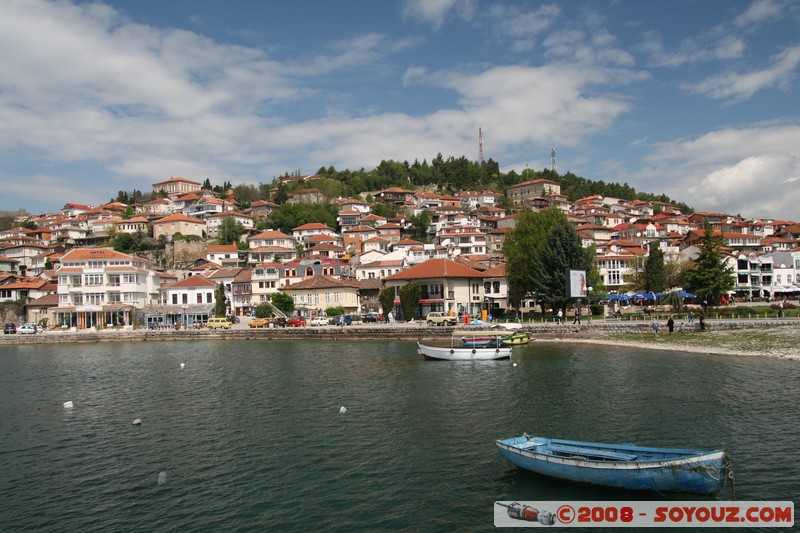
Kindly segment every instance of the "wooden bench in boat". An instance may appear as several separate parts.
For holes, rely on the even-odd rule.
[[[632,461],[636,459],[636,455],[621,453],[604,450],[592,449],[580,447],[555,444],[551,444],[548,448],[553,454],[566,457],[583,457],[589,459],[594,459],[614,461]]]

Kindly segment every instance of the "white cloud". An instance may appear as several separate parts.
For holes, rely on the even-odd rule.
[[[797,158],[789,155],[769,155],[745,158],[732,165],[711,172],[695,185],[688,189],[688,198],[702,198],[712,211],[730,211],[731,206],[739,206],[742,211],[735,211],[751,216],[764,216],[781,212],[786,213],[786,207],[800,205],[800,188],[786,184],[787,177],[797,173],[800,169]]]
[[[533,49],[538,36],[553,26],[561,14],[561,9],[555,4],[545,4],[529,10],[516,5],[494,3],[487,8],[488,20],[492,21],[493,31],[498,39],[505,41],[511,40],[513,49],[517,51],[524,51]]]
[[[426,24],[430,24],[433,28],[438,30],[443,24],[446,18],[454,12],[463,18],[468,19],[473,11],[472,0],[406,0],[401,8],[403,16],[407,19],[414,20],[418,20]]]
[[[746,11],[734,19],[734,25],[741,27],[748,27],[766,21],[775,20],[781,16],[785,11],[786,3],[784,2],[772,0],[757,0],[750,5]]]
[[[775,126],[720,130],[703,135],[695,139],[683,139],[657,145],[654,152],[648,157],[649,167],[635,175],[636,180],[647,183],[645,190],[663,192],[674,199],[683,201],[699,210],[724,212],[749,216],[799,219],[800,189],[790,182],[800,171],[800,126]]]
[[[800,46],[794,46],[783,51],[772,58],[771,65],[763,69],[757,70],[742,74],[732,73],[712,77],[698,83],[684,85],[684,89],[693,92],[706,95],[715,99],[729,99],[733,101],[740,101],[748,99],[760,90],[773,87],[785,90],[789,87],[789,83],[800,61]]]

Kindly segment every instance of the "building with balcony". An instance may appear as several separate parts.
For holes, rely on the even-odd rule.
[[[484,307],[484,277],[483,273],[447,259],[431,259],[385,278],[384,287],[394,287],[396,291],[395,304],[396,312],[399,312],[399,288],[413,281],[421,286],[421,297],[414,317],[400,317],[407,320],[424,318],[431,311],[451,312],[455,315],[461,312],[477,316]]]
[[[148,261],[107,248],[76,248],[66,253],[61,259],[61,265],[56,271],[58,282],[58,307],[54,309],[57,324],[80,329],[96,327],[100,328],[114,326],[132,326],[136,319],[136,312],[151,304],[156,305],[160,303],[159,289],[162,283],[174,281],[174,277],[164,272],[154,270]]]

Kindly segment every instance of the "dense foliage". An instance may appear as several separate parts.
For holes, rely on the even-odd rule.
[[[644,290],[656,293],[662,292],[666,288],[666,278],[664,254],[660,247],[654,242],[650,249],[644,268]]]
[[[719,234],[713,234],[710,224],[706,222],[704,235],[700,245],[700,252],[693,268],[686,272],[686,289],[713,305],[717,305],[721,295],[726,294],[735,287],[735,279],[733,275],[733,268],[725,263],[721,249],[724,243],[723,237]]]
[[[214,317],[224,317],[226,314],[226,308],[227,300],[225,296],[225,291],[223,283],[220,283],[215,291],[215,296]]]
[[[394,310],[395,289],[392,285],[392,287],[387,287],[381,290],[379,294],[379,300],[383,314],[388,317],[388,314]]]
[[[509,286],[509,299],[512,305],[518,308],[523,299],[532,298],[549,304],[555,308],[563,308],[572,301],[566,296],[566,274],[568,269],[585,270],[587,274],[587,285],[593,289],[593,297],[598,298],[605,290],[593,259],[595,252],[593,247],[583,249],[581,241],[574,227],[558,209],[550,209],[543,212],[523,211],[518,218],[517,225],[508,235],[505,241],[503,250],[508,259],[506,267],[506,274]]]
[[[277,292],[272,295],[271,301],[273,305],[286,315],[290,315],[294,311],[295,307],[293,298],[287,294],[281,292]]]
[[[400,288],[399,292],[401,309],[402,309],[405,320],[410,321],[414,319],[416,310],[421,296],[421,288],[419,284],[414,282],[410,282]]]
[[[232,217],[224,217],[220,225],[218,237],[219,244],[226,245],[236,243],[238,243],[240,237],[245,231],[244,227]]]

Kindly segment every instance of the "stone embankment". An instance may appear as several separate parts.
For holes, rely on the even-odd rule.
[[[341,340],[404,340],[411,341],[449,338],[453,333],[469,332],[464,326],[448,327],[428,327],[421,323],[353,325],[344,327],[259,328],[252,329],[242,325],[230,330],[149,330],[51,331],[34,335],[0,335],[0,345],[117,342],[138,342],[204,340],[279,340],[302,339]],[[523,324],[521,331],[531,332],[534,338],[547,339],[575,337],[584,339],[601,338],[613,335],[640,334],[653,333],[651,321],[613,321],[595,320],[576,324],[559,324],[552,322]],[[725,319],[727,320],[706,320],[706,330],[764,329],[768,327],[800,325],[799,319]],[[676,324],[676,331],[698,331],[700,327],[696,321],[694,324]],[[665,321],[659,321],[661,332],[666,333]]]

